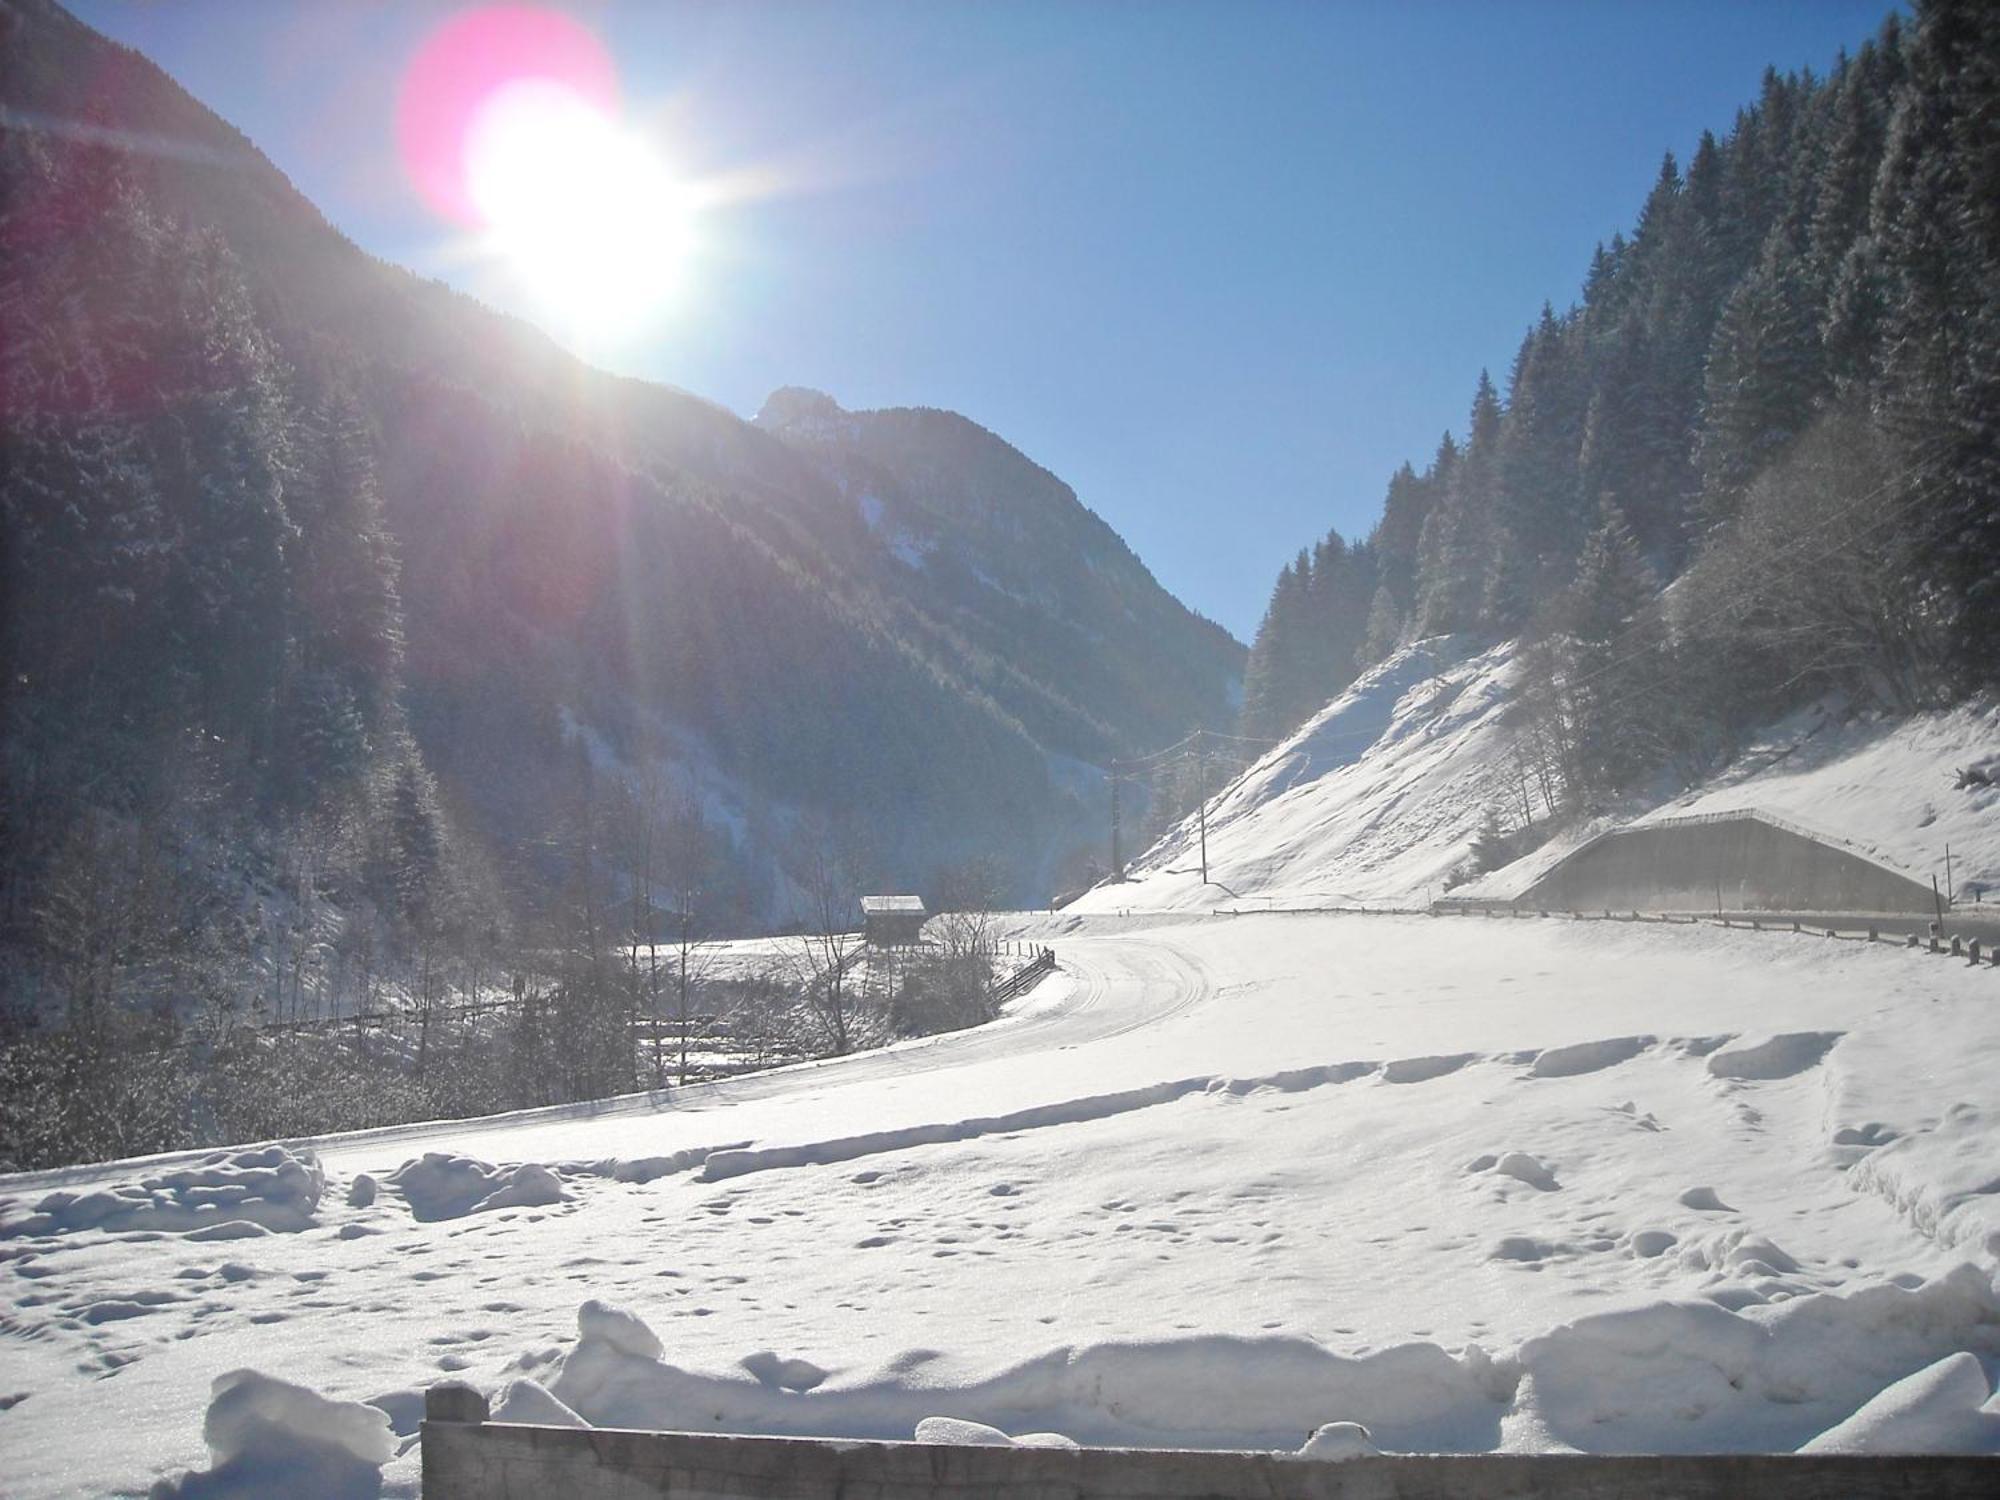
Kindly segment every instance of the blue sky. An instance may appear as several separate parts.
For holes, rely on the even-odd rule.
[[[1479,368],[1500,377],[1540,303],[1573,301],[1594,243],[1629,224],[1667,148],[1685,158],[1704,126],[1723,133],[1768,64],[1821,71],[1877,29],[1885,0],[1360,4],[660,3],[569,6],[614,55],[628,115],[687,174],[768,180],[774,188],[710,210],[680,304],[627,344],[588,350],[599,364],[680,385],[749,416],[778,385],[816,385],[851,408],[918,404],[958,409],[1070,482],[1180,597],[1248,639],[1281,563],[1329,526],[1365,533],[1397,463],[1427,458],[1444,428],[1461,429]],[[402,176],[394,143],[395,90],[412,54],[455,6],[190,0],[174,5],[78,0],[78,15],[147,54],[243,131],[360,245],[519,312],[529,306],[463,256]]]

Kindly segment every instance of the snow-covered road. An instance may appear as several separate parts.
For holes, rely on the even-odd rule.
[[[993,1027],[862,1056],[612,1104],[325,1139],[304,1171],[280,1158],[110,1165],[38,1180],[0,1178],[0,1462],[10,1495],[96,1495],[202,1462],[201,1417],[215,1375],[249,1365],[348,1400],[375,1399],[407,1433],[426,1384],[450,1372],[494,1390],[532,1377],[594,1422],[900,1437],[934,1413],[1131,1444],[1293,1445],[1318,1422],[1360,1419],[1390,1448],[1791,1448],[1842,1421],[1888,1385],[1965,1352],[1989,1390],[2000,1337],[1993,1273],[2000,1248],[2000,976],[1916,955],[1786,935],[1543,922],[1265,916],[1025,921],[1020,934],[1056,945],[1065,970]],[[1961,1364],[1918,1407],[1926,1446],[1991,1443],[2000,1421]],[[598,1317],[578,1342],[579,1306],[594,1297],[628,1308],[664,1346]],[[414,1483],[408,1455],[388,1467],[392,1489]]]

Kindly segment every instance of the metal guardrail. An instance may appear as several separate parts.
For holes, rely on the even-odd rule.
[[[1701,925],[1737,930],[1811,935],[1840,940],[1885,944],[1898,948],[1959,959],[2000,972],[2000,910],[1991,915],[1947,912],[1944,924],[1917,914],[1820,913],[1749,911],[1700,913],[1542,907],[1501,900],[1444,899],[1432,904],[1431,916],[1602,921],[1680,926]],[[1951,931],[1954,915],[1961,919],[1960,931]],[[1988,933],[1984,939],[1966,925]]]
[[[1389,1500],[1609,1500],[1740,1500],[1909,1500],[1983,1500],[2000,1491],[2000,1458],[1962,1455],[1742,1454],[1644,1456],[1575,1454],[1394,1455],[1324,1463],[1271,1452],[958,1446],[533,1426],[487,1422],[484,1397],[469,1387],[448,1383],[429,1390],[421,1436],[423,1492],[427,1500],[488,1500],[499,1496],[560,1495],[572,1500],[659,1495],[684,1500],[974,1500]]]

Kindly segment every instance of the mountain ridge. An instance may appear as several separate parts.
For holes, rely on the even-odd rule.
[[[1039,898],[1054,868],[1084,856],[1093,791],[1066,762],[1101,763],[1231,714],[1244,648],[1174,599],[1065,484],[969,419],[926,415],[921,474],[894,452],[819,452],[675,386],[595,370],[537,329],[358,248],[247,139],[137,52],[104,39],[48,0],[6,0],[0,98],[20,160],[46,161],[55,192],[85,169],[113,176],[163,221],[218,249],[268,335],[282,400],[303,407],[305,378],[354,393],[399,571],[401,717],[452,806],[473,809],[482,839],[501,850],[535,838],[517,804],[553,801],[573,729],[589,729],[602,770],[709,778],[761,921],[785,915],[787,846],[802,815],[865,827],[875,879],[922,886],[944,863],[990,854],[1018,899]],[[876,536],[842,484],[858,462],[879,473],[889,500],[951,542],[934,570],[908,567]],[[1015,536],[980,521],[951,465],[970,455],[997,475],[999,509],[1033,521]],[[1110,583],[1078,575],[1062,553],[1071,534],[1089,534]],[[1062,587],[1049,589],[1000,549],[1061,562]],[[1117,649],[1093,661],[1092,637],[1110,634]],[[85,233],[93,207],[71,205]]]

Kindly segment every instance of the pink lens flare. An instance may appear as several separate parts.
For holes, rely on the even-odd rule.
[[[427,204],[436,212],[465,225],[484,222],[469,181],[469,145],[482,110],[498,93],[531,81],[563,88],[608,116],[616,115],[618,92],[616,70],[608,53],[592,31],[570,16],[535,6],[504,4],[478,7],[452,16],[429,34],[405,71],[397,100],[397,135],[404,170]]]

